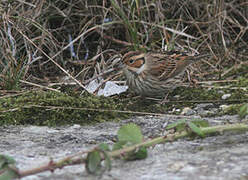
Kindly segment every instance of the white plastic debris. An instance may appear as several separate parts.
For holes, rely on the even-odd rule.
[[[88,92],[93,93],[97,90],[97,89],[101,84],[102,80],[103,79],[99,80],[96,79],[92,81],[84,88],[86,88]]]
[[[107,81],[105,84],[104,88],[103,89],[101,88],[98,90],[97,95],[100,96],[102,95],[106,97],[121,93],[127,91],[128,87],[129,86],[120,86],[115,83],[111,81]],[[98,80],[96,79],[92,81],[86,86],[86,88],[90,93],[94,93],[101,84],[102,86],[103,79]]]
[[[117,94],[119,94],[126,91],[128,88],[128,86],[120,86],[111,81],[107,81],[105,85],[104,89],[100,89],[98,92],[99,97],[101,95],[102,95],[106,97]]]

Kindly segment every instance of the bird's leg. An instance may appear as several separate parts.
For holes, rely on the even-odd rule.
[[[168,92],[168,94],[167,92],[165,96],[159,104],[163,105],[164,104],[167,102],[169,102],[168,96],[170,92]]]
[[[192,78],[190,74],[190,71],[188,70],[186,70],[187,80],[189,81],[190,85],[191,86],[196,87],[196,85],[198,81],[198,80]]]

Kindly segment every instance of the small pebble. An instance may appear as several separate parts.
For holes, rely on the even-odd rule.
[[[231,94],[224,94],[222,97],[223,100],[225,100],[230,97],[231,97]]]
[[[223,110],[225,110],[231,106],[229,105],[220,105],[220,109]]]
[[[188,107],[186,107],[182,110],[181,115],[191,115],[195,114],[195,111],[192,109]]]
[[[74,129],[78,129],[82,127],[78,124],[75,124],[69,128]]]
[[[200,110],[207,110],[213,108],[214,108],[214,104],[212,103],[200,103],[202,104],[197,104],[197,106],[193,109],[197,111]]]

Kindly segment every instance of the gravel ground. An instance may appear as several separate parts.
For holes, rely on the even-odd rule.
[[[208,137],[203,139],[182,139],[175,142],[157,145],[148,151],[148,159],[133,161],[114,160],[112,170],[103,174],[101,177],[89,175],[82,165],[72,166],[50,172],[46,172],[26,177],[22,179],[29,180],[43,180],[47,179],[56,180],[90,179],[119,180],[125,180],[129,179],[136,180],[162,180],[166,179],[175,180],[184,180],[188,179],[193,180],[232,180],[236,179],[243,180],[248,179],[248,131],[240,134],[226,133],[221,135]],[[28,126],[14,126],[0,127],[0,153],[10,155],[16,159],[20,169],[29,169],[48,162],[50,157],[52,157],[57,160],[76,152],[89,149],[102,142],[112,143],[112,140],[116,138],[117,131],[120,126],[129,122],[133,122],[137,124],[141,127],[145,137],[149,137],[159,135],[163,132],[164,126],[168,123],[187,117],[187,119],[196,118],[199,116],[179,116],[166,115],[162,116],[154,116],[136,117],[116,123],[111,122],[98,124],[93,126],[82,126],[78,125],[52,128],[48,127]],[[222,116],[224,117],[203,118],[211,123],[211,125],[240,122],[237,116]]]

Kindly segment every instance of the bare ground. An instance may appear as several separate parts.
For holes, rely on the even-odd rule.
[[[87,174],[83,165],[70,166],[53,172],[46,172],[26,177],[22,179],[29,180],[41,180],[50,179],[54,180],[61,179],[108,179],[113,180],[140,179],[144,180],[159,179],[181,180],[185,179],[210,180],[221,180],[248,179],[248,132],[236,134],[226,133],[221,135],[208,137],[204,139],[182,139],[178,141],[164,144],[157,145],[149,150],[148,158],[144,160],[132,161],[114,160],[112,170],[103,174],[102,176],[94,176]],[[111,122],[98,124],[94,126],[81,126],[77,125],[65,127],[56,127],[56,128],[32,126],[16,126],[0,127],[0,132],[1,136],[0,143],[0,153],[9,155],[17,159],[18,167],[23,170],[32,168],[48,162],[50,157],[57,160],[76,152],[89,149],[102,142],[112,143],[116,136],[117,131],[120,126],[129,122],[133,122],[141,126],[143,132],[146,138],[152,136],[161,135],[166,124],[183,118],[182,116],[171,116],[166,115],[157,117],[153,116],[137,117],[123,121],[119,123],[113,123]],[[206,118],[212,125],[239,122],[238,116],[224,116],[222,117]],[[188,120],[193,116],[187,116]]]

